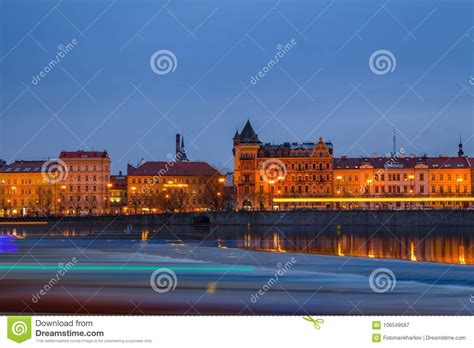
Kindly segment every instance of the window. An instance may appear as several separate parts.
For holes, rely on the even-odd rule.
[[[419,179],[420,181],[424,181],[424,174],[422,173],[419,174]]]

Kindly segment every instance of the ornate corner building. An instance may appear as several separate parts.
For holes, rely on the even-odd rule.
[[[236,132],[233,139],[234,171],[234,181],[236,201],[236,209],[290,209],[296,207],[295,204],[282,203],[280,204],[274,203],[274,198],[296,197],[331,197],[333,190],[333,146],[331,142],[326,142],[321,138],[315,142],[291,143],[287,142],[276,145],[268,143],[264,144],[260,141],[250,122],[248,120],[241,132]],[[305,206],[326,208],[326,203],[301,203],[297,206]]]

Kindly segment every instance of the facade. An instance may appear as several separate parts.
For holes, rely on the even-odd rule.
[[[59,187],[56,182],[58,173],[55,171],[47,172],[47,165],[48,161],[16,161],[8,166],[4,162],[0,169],[0,216],[4,217],[25,216],[43,216],[59,213],[59,207],[61,203],[59,193]]]
[[[472,196],[472,175],[473,169],[467,157],[447,157],[443,156],[433,157],[400,156],[394,157],[349,158],[346,157],[334,158],[334,197],[341,197],[467,197]],[[459,207],[459,202],[433,202],[423,203],[392,202],[388,203],[350,203],[340,206],[347,209],[369,207],[378,209],[443,208],[449,209]],[[462,207],[467,207],[468,203],[464,203]]]
[[[405,157],[401,156],[385,157],[376,156],[368,158],[348,158],[344,156],[343,157],[334,159],[334,197],[411,197],[428,196],[428,166],[426,157],[419,157],[413,156]],[[343,204],[341,208],[353,208],[368,207],[380,209],[420,207],[419,203],[414,204],[410,203],[393,202],[391,203],[379,203],[361,204],[355,203]]]
[[[469,159],[466,157],[440,157],[434,158],[428,158],[429,172],[429,192],[430,196],[447,197],[464,197],[473,195],[472,186],[472,173],[473,167],[471,167]],[[435,208],[449,209],[459,207],[459,204],[455,202],[438,202],[432,205]],[[468,206],[465,203],[463,207]]]
[[[222,200],[225,177],[207,163],[201,162],[183,161],[185,162],[145,162],[135,167],[128,164],[127,180],[128,212],[133,213],[154,213],[161,212],[217,210],[222,208]]]
[[[176,133],[175,158],[169,161],[147,162],[142,161],[135,167],[129,164],[127,170],[127,184],[128,212],[133,214],[142,213],[175,212],[217,210],[224,209],[224,192],[225,176],[220,173],[206,162],[189,161],[184,146],[184,137]]]
[[[280,204],[273,203],[273,198],[298,197],[331,197],[333,190],[333,147],[331,142],[324,142],[322,138],[315,142],[272,144],[262,144],[249,121],[247,121],[241,133],[237,132],[233,139],[234,171],[234,183],[237,209],[287,209],[296,207],[296,205]],[[326,208],[326,204],[308,204],[304,203],[297,206],[306,206]]]
[[[122,172],[119,172],[119,175],[111,175],[110,180],[109,187],[110,187],[109,191],[110,193],[109,197],[110,205],[110,213],[114,214],[127,213],[127,176],[122,174]]]
[[[60,168],[64,167],[63,172],[63,176],[60,181],[61,195],[61,213],[66,214],[76,215],[83,214],[105,214],[109,212],[110,208],[110,165],[111,161],[106,151],[62,151],[59,157],[58,166]]]

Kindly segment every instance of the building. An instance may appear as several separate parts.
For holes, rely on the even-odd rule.
[[[326,142],[321,138],[314,142],[292,143],[287,142],[278,145],[270,144],[262,144],[249,121],[248,120],[241,132],[236,131],[233,141],[234,169],[234,181],[237,209],[286,209],[298,207],[328,208],[326,204],[310,204],[306,203],[290,205],[286,203],[280,205],[273,202],[273,198],[297,197],[301,198],[308,197],[331,197],[333,190],[333,147],[331,142]]]
[[[225,176],[205,162],[189,161],[184,146],[184,138],[178,134],[176,136],[175,159],[168,161],[149,162],[141,161],[136,167],[129,164],[127,170],[127,185],[128,213],[154,213],[161,212],[218,210],[223,208]]]
[[[48,165],[49,161],[17,161],[8,165],[5,164],[0,167],[0,216],[4,217],[23,216],[43,216],[59,213],[59,208],[61,204],[59,193],[59,186],[57,182],[58,172],[54,170],[48,171]]]
[[[427,157],[418,157],[414,156],[404,157],[398,154],[390,157],[383,157],[377,156],[369,157],[349,158],[345,156],[334,159],[334,197],[405,197],[426,196],[429,194],[428,187],[428,170]],[[420,203],[412,204],[408,202],[404,203],[400,202],[390,202],[388,203],[352,203],[342,204],[340,208],[361,208],[368,207],[378,209],[406,208],[413,207],[420,207]]]
[[[224,176],[208,164],[204,162],[145,162],[136,167],[128,164],[127,180],[128,212],[133,213],[153,213],[171,211],[192,211],[217,210],[222,208],[222,199],[224,183]]]
[[[450,157],[440,156],[427,159],[429,168],[429,192],[430,196],[447,197],[467,197],[472,196],[472,172],[473,168],[470,163],[469,158],[461,156],[457,157]],[[432,204],[432,208],[440,208],[444,209],[459,208],[459,202],[437,202]],[[463,207],[465,208],[470,204],[466,203],[463,203]]]
[[[467,197],[472,196],[472,175],[473,169],[468,157],[448,157],[444,156],[434,157],[398,156],[392,157],[350,158],[344,157],[334,159],[334,197],[341,197],[439,197]],[[459,202],[453,201],[430,201],[425,202],[412,202],[354,203],[342,204],[342,208],[358,208],[393,209],[428,208],[441,209],[460,208]],[[466,208],[470,204],[466,202],[461,205]]]
[[[59,157],[58,164],[58,168],[63,168],[64,173],[61,182],[61,199],[62,203],[61,210],[63,214],[104,214],[109,212],[110,206],[109,195],[110,197],[110,167],[111,161],[106,151],[80,151],[62,151]]]
[[[110,183],[108,184],[110,188],[109,192],[110,192],[109,198],[110,204],[110,213],[114,214],[127,213],[127,176],[122,174],[121,170],[118,175],[111,175],[110,179]]]

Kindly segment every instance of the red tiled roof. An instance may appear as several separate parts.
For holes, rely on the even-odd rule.
[[[63,151],[61,152],[59,157],[60,159],[69,158],[109,158],[107,151],[86,151],[80,150],[78,151]]]
[[[147,162],[136,168],[132,165],[128,165],[127,172],[128,176],[133,176],[148,175],[152,176],[156,175],[161,176],[208,176],[219,175],[219,172],[207,163],[205,162],[166,162]]]

